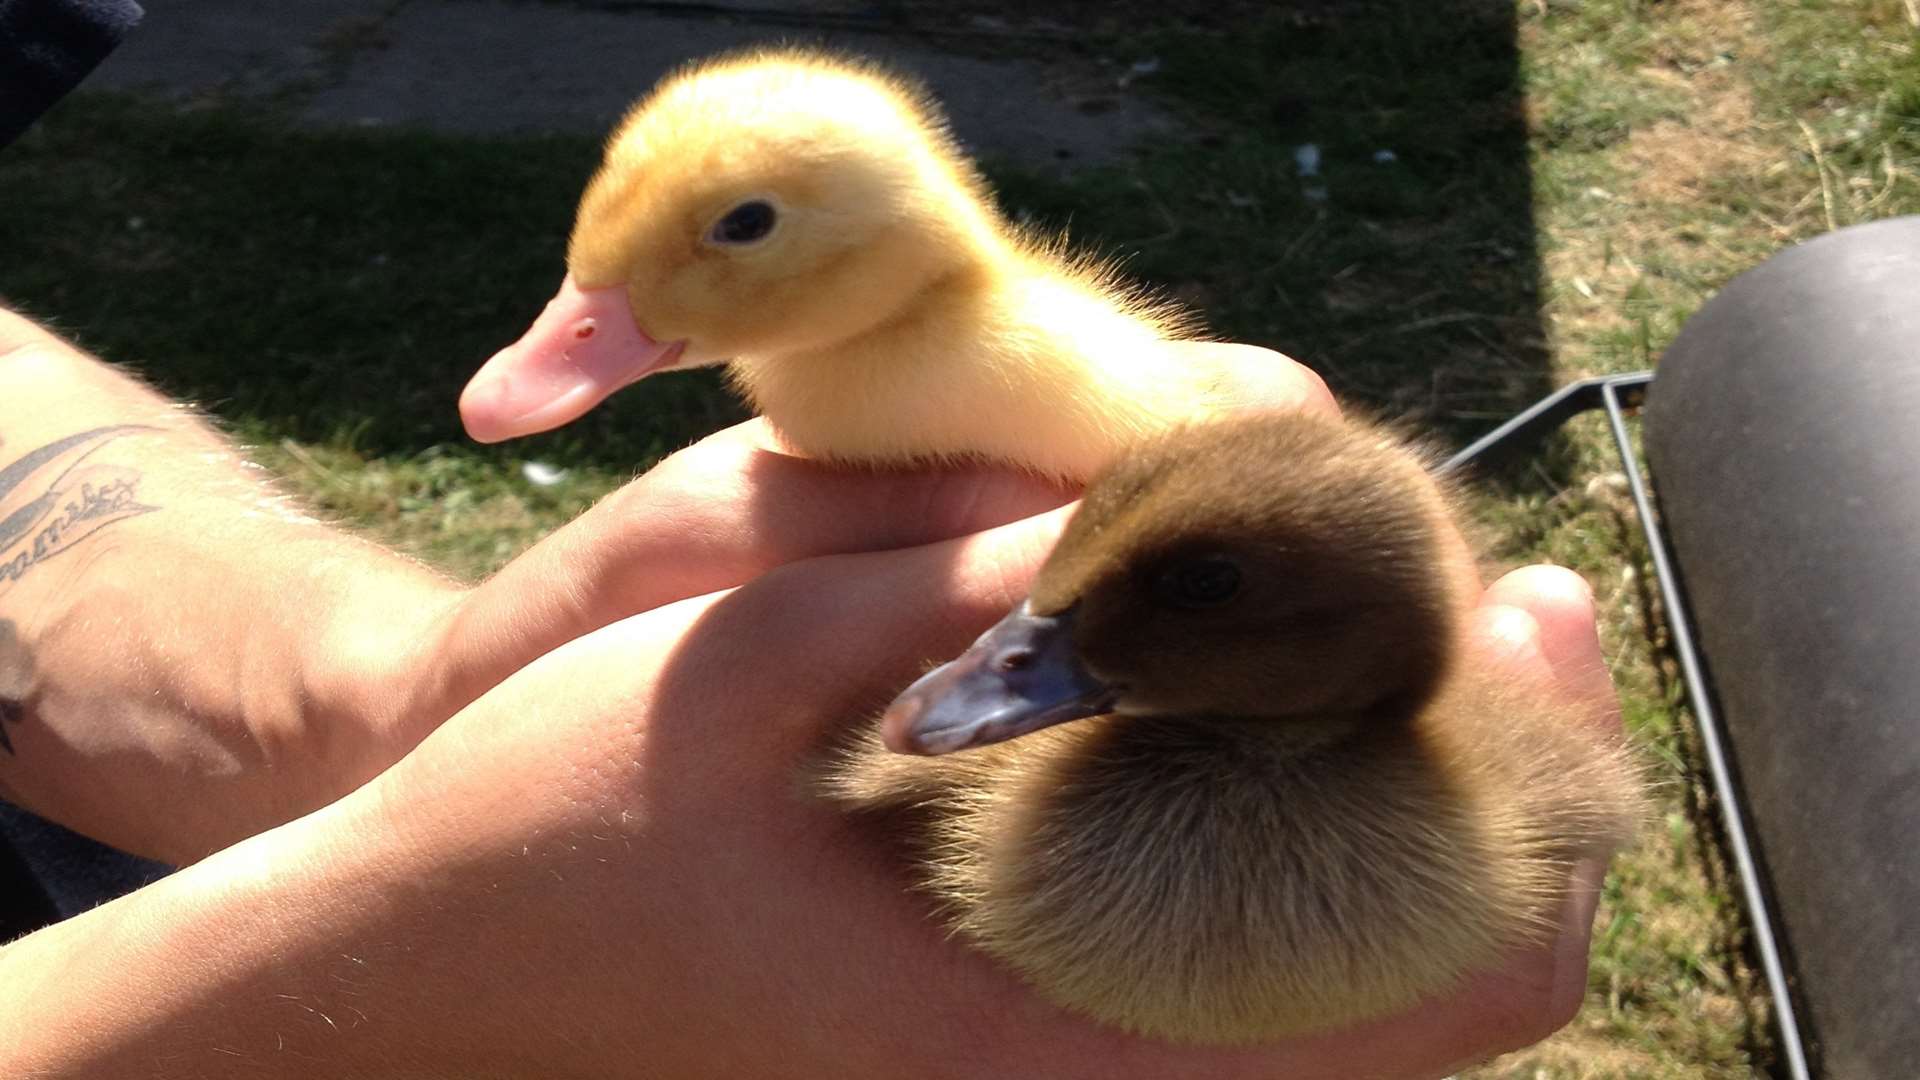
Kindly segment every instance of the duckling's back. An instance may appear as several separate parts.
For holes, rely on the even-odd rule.
[[[1202,419],[1241,404],[1222,384],[1221,369],[1169,344],[1169,333],[1180,326],[1178,312],[1134,295],[1084,269],[1012,258],[944,280],[939,291],[862,336],[858,348],[831,347],[800,355],[739,358],[734,365],[735,380],[795,448],[811,456],[860,464],[987,460],[1011,464],[1043,475],[1083,481],[1128,447],[1185,422]]]

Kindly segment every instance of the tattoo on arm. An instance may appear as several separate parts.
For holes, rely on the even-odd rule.
[[[126,435],[157,429],[129,424],[94,428],[48,443],[0,467],[0,595],[36,567],[75,546],[108,525],[158,509],[138,500],[141,471],[131,467],[88,462],[88,457],[105,444]],[[6,726],[23,720],[31,668],[12,621],[0,618],[0,749],[11,756],[15,751]]]
[[[157,509],[138,501],[138,487],[143,474],[130,467],[88,463],[86,459],[103,444],[133,432],[156,430],[143,425],[116,425],[92,429],[49,443],[0,468],[0,589],[18,580],[36,566],[64,552],[107,525]]]

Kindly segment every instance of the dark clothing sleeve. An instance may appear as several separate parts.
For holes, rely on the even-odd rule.
[[[82,912],[166,875],[172,868],[105,846],[0,800],[0,943]]]
[[[0,148],[13,141],[52,105],[73,88],[108,55],[123,35],[138,22],[144,11],[132,0],[0,0]]]

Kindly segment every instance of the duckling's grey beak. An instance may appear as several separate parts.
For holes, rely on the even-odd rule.
[[[986,632],[961,656],[926,673],[893,701],[881,720],[884,742],[893,752],[936,755],[1010,739],[1055,724],[1101,713],[1110,708],[1115,690],[1088,673],[1075,656],[1072,643],[1072,609],[1055,616],[1034,616],[1024,604]]]

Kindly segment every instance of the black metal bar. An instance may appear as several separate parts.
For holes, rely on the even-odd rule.
[[[1574,415],[1597,408],[1605,409],[1648,547],[1687,696],[1694,713],[1752,933],[1752,941],[1768,985],[1780,1037],[1779,1056],[1792,1080],[1808,1080],[1811,1076],[1775,932],[1775,925],[1765,895],[1721,730],[1693,637],[1691,619],[1682,599],[1665,537],[1657,522],[1642,470],[1627,429],[1624,410],[1638,405],[1655,376],[1645,371],[1623,375],[1605,376],[1574,383],[1540,401],[1450,458],[1441,469],[1451,471],[1532,446]]]
[[[1659,527],[1627,428],[1619,396],[1613,384],[1604,384],[1600,391],[1629,485],[1668,618],[1669,629],[1718,800],[1727,841],[1741,885],[1755,949],[1767,981],[1781,1041],[1780,1054],[1792,1080],[1808,1080],[1810,1075],[1785,973],[1774,932],[1774,922],[1763,889],[1721,731],[1692,636],[1690,617],[1682,600],[1663,533]]]
[[[1627,374],[1595,377],[1569,384],[1533,405],[1457,453],[1441,466],[1441,472],[1449,472],[1498,457],[1528,449],[1576,415],[1602,407],[1602,394],[1610,388],[1629,391],[1636,406],[1653,378],[1653,372],[1644,371]]]

